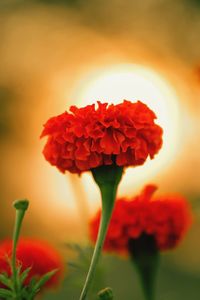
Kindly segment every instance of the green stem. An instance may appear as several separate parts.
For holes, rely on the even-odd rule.
[[[145,271],[144,269],[141,273],[141,270],[138,270],[138,274],[140,279],[141,285],[143,291],[144,299],[147,300],[155,300],[155,274],[148,270],[148,267]]]
[[[102,200],[102,212],[100,226],[95,247],[91,262],[89,269],[83,289],[79,300],[85,300],[92,281],[101,252],[106,235],[109,223],[112,213],[116,196],[117,188],[122,175],[122,168],[115,166],[104,166],[94,169],[92,172],[94,178],[100,189]]]
[[[103,186],[101,190],[102,198],[102,213],[100,227],[98,235],[97,240],[92,258],[91,263],[85,283],[80,299],[81,300],[85,299],[92,279],[97,265],[102,248],[103,244],[106,234],[112,212],[114,202],[116,193],[116,190],[111,187],[107,187]],[[104,200],[109,199],[109,202]]]
[[[130,255],[138,273],[143,291],[144,297],[145,300],[155,300],[155,286],[157,271],[159,263],[159,252],[157,248],[155,240],[153,236],[145,234],[143,234],[138,238],[129,240],[129,251]]]
[[[21,227],[24,216],[29,204],[27,200],[17,200],[13,204],[16,210],[16,215],[14,228],[13,235],[13,241],[12,252],[11,263],[12,277],[15,294],[16,298],[14,299],[20,299],[18,296],[18,290],[19,288],[18,283],[18,279],[16,263],[16,253],[17,245],[19,238]]]

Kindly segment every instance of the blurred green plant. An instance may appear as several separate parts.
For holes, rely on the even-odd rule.
[[[105,285],[112,286],[114,293],[114,300],[143,300],[143,296],[140,283],[136,269],[132,267],[132,263],[129,259],[118,257],[119,256],[104,253],[102,256],[95,275],[95,279],[89,294],[88,295],[88,300],[99,300],[97,294]],[[159,279],[159,286],[157,284],[156,299],[161,300],[199,300],[200,286],[199,287],[200,278],[200,274],[189,272],[174,263],[176,256],[176,250],[175,252],[166,254],[162,256],[158,273]],[[68,274],[64,280],[63,284],[60,290],[54,291],[47,291],[42,298],[44,300],[63,300],[67,299],[71,300],[78,299],[82,285],[89,263],[93,248],[88,246],[83,248],[78,245],[70,245],[70,248],[77,254],[77,258],[68,263],[69,267]]]
[[[94,248],[92,246],[82,247],[77,244],[67,244],[68,249],[72,250],[76,257],[72,260],[68,262],[68,270],[69,268],[68,274],[64,281],[61,289],[56,291],[56,293],[51,291],[47,292],[44,296],[44,300],[67,299],[73,300],[79,298],[83,283],[89,267],[90,263],[91,256],[93,252]],[[95,279],[92,285],[88,296],[90,300],[95,300],[99,299],[97,295],[98,291],[102,289],[105,285],[105,277],[104,270],[101,265],[98,265],[95,274]]]
[[[22,272],[21,273],[22,265],[18,264],[16,260],[17,260],[16,254],[17,246],[20,234],[20,232],[25,213],[28,208],[29,204],[28,200],[24,199],[25,200],[19,200],[15,201],[13,205],[16,210],[16,215],[14,228],[13,235],[13,245],[12,250],[11,261],[9,261],[11,272],[11,277],[9,274],[5,273],[0,274],[0,282],[4,287],[0,288],[0,295],[1,299],[10,300],[33,300],[44,285],[58,270],[53,270],[45,274],[38,280],[33,277],[28,285],[23,285],[31,269],[31,266]]]
[[[101,300],[112,300],[114,298],[112,289],[108,287],[98,292],[98,298]]]

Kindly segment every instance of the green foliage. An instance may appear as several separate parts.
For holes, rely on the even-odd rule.
[[[0,274],[0,282],[5,286],[10,289],[12,289],[13,285],[12,287],[12,281],[11,280],[5,272],[4,274]]]
[[[11,299],[12,297],[12,292],[3,288],[0,288],[0,295],[2,298],[3,299]]]
[[[0,294],[1,300],[33,300],[40,291],[41,289],[46,283],[58,270],[53,270],[48,272],[38,279],[34,278],[34,276],[29,280],[29,284],[24,284],[29,275],[31,270],[31,266],[22,271],[22,265],[16,263],[17,258],[16,257],[16,251],[22,223],[25,213],[29,205],[29,201],[25,199],[21,200],[17,200],[12,204],[16,210],[16,216],[13,234],[13,243],[12,254],[11,258],[7,257],[7,262],[10,267],[12,276],[10,276],[6,273],[0,274],[0,282],[4,287],[0,289]]]
[[[81,247],[77,244],[71,244],[66,246],[75,253],[76,257],[72,261],[68,262],[68,275],[64,280],[62,288],[55,293],[48,291],[44,296],[43,300],[47,300],[68,299],[70,300],[75,299],[79,299],[80,295],[85,279],[86,275],[88,271],[93,251],[93,247],[90,246],[86,247]],[[103,270],[100,266],[98,266],[95,275],[91,289],[88,296],[88,300],[98,300],[97,295],[98,291],[102,289],[105,286]]]
[[[94,279],[94,283],[90,292],[87,300],[100,300],[97,296],[98,291],[102,289],[106,286],[111,286],[114,292],[114,300],[142,300],[143,298],[142,290],[136,269],[131,260],[127,258],[126,259],[115,255],[110,255],[103,253]],[[162,256],[160,268],[159,269],[156,290],[156,299],[159,300],[199,300],[200,288],[199,284],[200,280],[200,273],[193,273],[183,269],[180,269],[178,264],[175,263],[177,254],[173,252],[170,252]],[[85,278],[89,265],[87,261],[91,257],[93,249],[88,247],[81,250],[81,259],[78,254],[76,259],[69,263],[68,273],[60,289],[55,291],[48,291],[43,295],[42,300],[72,300],[79,299],[81,288]],[[75,246],[74,250],[79,253]],[[85,262],[82,262],[82,258]]]
[[[24,285],[24,283],[28,276],[31,269],[31,267],[28,268],[21,272],[21,267],[23,266],[18,266],[17,269],[17,286],[14,285],[13,281],[13,277],[5,273],[0,274],[0,283],[4,285],[5,286],[4,288],[0,288],[0,296],[2,300],[33,300],[40,291],[41,289],[45,284],[57,271],[58,270],[53,270],[43,275],[41,278],[37,279],[33,277],[28,285]]]
[[[22,272],[22,273],[19,278],[19,281],[20,285],[24,285],[23,284],[29,273],[31,269],[31,267],[30,267],[26,269]]]
[[[51,271],[42,276],[38,281],[34,282],[32,281],[31,285],[29,289],[29,298],[27,299],[34,299],[34,298],[36,295],[45,284],[57,271],[58,270],[55,270]]]

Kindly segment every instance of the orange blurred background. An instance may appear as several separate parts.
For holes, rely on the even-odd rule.
[[[12,201],[19,198],[29,198],[30,206],[23,228],[23,234],[48,239],[63,249],[63,243],[71,241],[81,243],[87,243],[87,225],[88,219],[100,204],[100,195],[89,174],[85,174],[80,177],[69,174],[65,176],[49,165],[43,158],[42,151],[45,140],[39,139],[43,124],[50,117],[61,113],[73,104],[81,106],[97,100],[112,102],[126,99],[134,101],[139,98],[155,109],[160,123],[164,128],[164,147],[154,160],[141,167],[128,170],[119,189],[119,195],[131,195],[137,192],[148,182],[154,182],[159,185],[159,193],[181,193],[187,197],[193,206],[195,217],[195,222],[185,241],[172,257],[180,267],[189,272],[200,272],[200,225],[199,220],[200,202],[200,124],[199,120],[200,108],[200,75],[198,67],[200,60],[200,44],[199,40],[200,22],[200,8],[195,1],[164,1],[148,0],[145,5],[142,1],[85,1],[13,1],[1,1],[0,8],[1,28],[0,63],[1,169],[0,238],[11,235],[14,218],[14,210],[11,205]]]

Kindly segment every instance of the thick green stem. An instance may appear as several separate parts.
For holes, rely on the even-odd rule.
[[[144,297],[145,300],[155,300],[155,285],[157,272],[159,261],[159,252],[156,245],[154,237],[150,235],[144,234],[143,234],[138,238],[129,240],[129,252],[138,273],[143,291]]]
[[[17,245],[20,233],[20,231],[21,227],[25,212],[27,210],[28,206],[28,201],[26,200],[18,200],[13,203],[16,210],[16,215],[14,228],[13,235],[13,239],[12,254],[11,261],[12,277],[14,288],[14,290],[16,295],[16,299],[20,299],[18,295],[18,288],[19,288],[18,284],[18,280],[16,262],[16,253]]]
[[[79,300],[85,300],[92,281],[101,252],[106,235],[113,208],[117,190],[118,185],[122,175],[122,168],[115,166],[104,166],[94,169],[92,172],[95,180],[99,187],[101,192],[102,202],[102,212],[100,226],[96,243],[94,251],[89,269],[83,289]]]
[[[155,300],[155,273],[152,273],[151,270],[148,269],[148,267],[142,270],[138,268],[138,274],[140,279],[141,285],[143,291],[144,297],[145,300]]]
[[[114,202],[115,198],[115,191],[113,191],[112,187],[110,188],[105,187],[103,188],[102,189],[102,200],[104,199],[108,199],[110,200],[106,203],[110,205],[103,205],[102,210],[102,214],[99,232],[98,235],[97,240],[92,258],[91,263],[85,283],[80,299],[81,300],[85,299],[92,279],[94,276],[95,271],[101,251],[106,234],[109,222],[111,215]],[[107,201],[103,201],[104,204]]]

